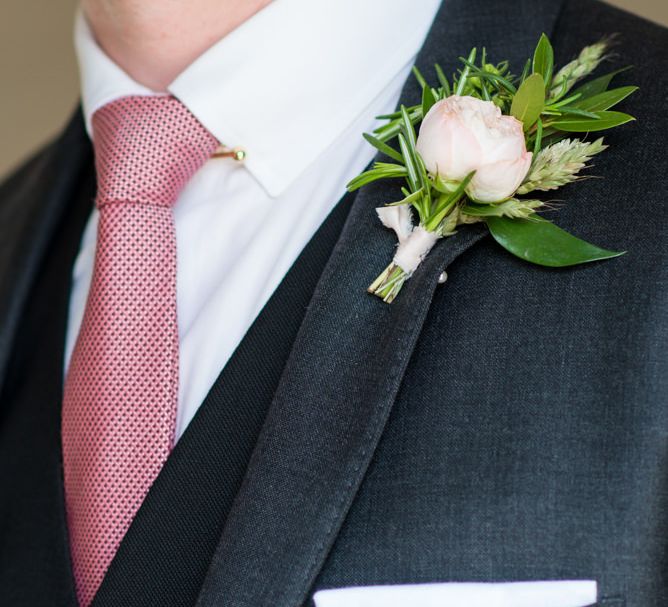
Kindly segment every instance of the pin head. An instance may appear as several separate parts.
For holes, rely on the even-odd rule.
[[[214,152],[212,158],[231,158],[238,162],[242,162],[246,159],[247,153],[244,148],[238,147],[230,148],[226,146],[222,145]]]

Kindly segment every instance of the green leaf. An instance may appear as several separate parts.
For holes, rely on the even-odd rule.
[[[414,151],[418,172],[418,182],[423,192],[423,205],[419,209],[421,217],[427,215],[431,206],[431,183],[423,160],[417,151]]]
[[[408,170],[408,182],[413,192],[421,187],[423,188],[426,197],[429,198],[429,188],[426,182],[426,171],[423,167],[415,149],[415,130],[406,106],[401,105],[401,132],[399,135],[399,146]]]
[[[567,116],[558,119],[550,123],[552,127],[558,130],[568,132],[591,132],[604,130],[618,126],[636,119],[632,116],[621,112],[611,111],[601,111],[596,112],[598,119],[588,119],[586,118],[580,119]]]
[[[535,209],[545,205],[542,201],[534,199],[521,199],[511,198],[503,202],[499,203],[485,204],[470,202],[461,206],[461,213],[475,217],[493,217],[491,216],[514,218],[525,218],[535,216]]]
[[[463,195],[466,188],[469,184],[475,174],[475,171],[471,171],[452,193],[439,197],[438,202],[431,215],[425,223],[425,228],[429,231],[435,231],[441,222]]]
[[[556,102],[551,102],[545,106],[546,108],[553,109],[560,109],[561,107],[569,104],[580,98],[580,95],[572,95],[567,98],[563,99]]]
[[[569,107],[564,107],[550,115],[562,115],[577,116],[589,118],[597,120],[599,118],[596,113],[583,110],[577,108]]]
[[[459,185],[459,182],[451,181],[446,181],[439,175],[437,173],[434,177],[432,184],[433,187],[437,192],[448,195],[455,191]]]
[[[552,79],[554,64],[554,54],[552,46],[547,36],[543,32],[534,53],[533,60],[533,74],[540,74],[543,78],[545,86],[549,85]]]
[[[396,111],[396,112],[385,114],[383,114],[375,116],[376,121],[377,120],[393,120],[401,116],[401,112],[400,111]],[[378,128],[377,130],[373,132],[377,132]]]
[[[399,133],[398,138],[401,152],[404,158],[407,172],[407,177],[412,193],[419,189],[418,182],[417,166],[416,166],[414,158],[409,150],[408,145],[404,136],[403,133]]]
[[[400,206],[408,204],[412,204],[416,203],[420,200],[423,195],[424,190],[421,188],[411,194],[406,195],[404,199],[392,203],[388,203],[384,206]]]
[[[502,216],[499,211],[500,205],[498,204],[485,204],[470,202],[469,203],[461,207],[461,212],[467,215],[478,217]]]
[[[539,117],[536,124],[537,127],[535,140],[534,144],[533,155],[534,159],[539,152],[540,152],[542,144],[543,130],[543,125],[542,121]]]
[[[427,113],[436,102],[437,100],[433,93],[431,89],[428,86],[423,88],[422,93],[422,111],[424,117]]]
[[[491,101],[491,96],[488,90],[486,82],[483,78],[480,81],[481,92],[483,100],[487,101]]]
[[[399,162],[403,163],[404,161],[403,156],[397,151],[385,143],[373,136],[367,133],[364,133],[363,136],[365,140],[382,153],[391,158]]]
[[[418,66],[413,66],[412,71],[414,76],[418,82],[422,89],[428,86],[426,79],[424,77],[420,71],[417,67]]]
[[[503,247],[511,253],[534,264],[551,267],[563,267],[612,258],[619,256],[625,253],[603,249],[576,237],[563,230],[552,223],[536,215],[531,219],[511,219],[503,217],[488,217],[486,222],[494,239]]]
[[[491,81],[491,82],[499,84],[509,92],[514,95],[517,91],[517,88],[506,78],[479,68],[471,61],[460,57],[460,59],[468,68],[473,70],[475,77]]]
[[[638,90],[638,86],[627,86],[605,91],[589,97],[577,101],[573,104],[576,108],[590,112],[594,112],[606,110],[614,106],[633,93]]]
[[[426,170],[423,163],[416,150],[416,135],[412,120],[406,107],[402,105],[400,109],[402,115],[401,120],[401,132],[398,137],[401,151],[408,171],[408,182],[412,193],[422,188],[423,194],[423,204],[417,208],[421,218],[426,214],[431,203],[431,191]]]
[[[579,94],[582,99],[604,92],[608,87],[613,78],[620,73],[631,69],[631,65],[626,67],[619,69],[587,82],[574,90],[572,94]]]
[[[374,135],[381,141],[385,142],[393,138],[401,131],[403,122],[403,115],[401,111],[396,113],[396,118],[389,123],[374,129]],[[421,121],[423,117],[422,112],[422,105],[408,107],[407,109],[411,122],[414,124]]]
[[[402,105],[400,109],[402,114],[402,130],[410,147],[411,154],[412,158],[415,158],[416,135],[412,120],[406,107]]]
[[[541,75],[534,74],[525,80],[518,90],[513,99],[510,112],[513,116],[522,122],[526,131],[536,122],[544,108],[545,96],[545,84]]]
[[[531,69],[532,61],[531,59],[527,59],[527,60],[524,66],[523,71],[521,75],[519,80],[520,84],[524,82],[529,75]]]
[[[455,93],[457,95],[462,95],[466,86],[470,70],[471,65],[475,66],[474,64],[476,56],[477,49],[474,47],[471,51],[467,59],[459,58],[466,64],[460,75],[457,81],[457,85]]]
[[[451,95],[451,88],[448,80],[439,64],[435,64],[435,69],[437,77],[446,97]]]
[[[350,181],[347,186],[348,191],[352,192],[366,185],[381,179],[407,177],[407,170],[404,166],[388,163],[375,163],[372,169],[362,173]]]

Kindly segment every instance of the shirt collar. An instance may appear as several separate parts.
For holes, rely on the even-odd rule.
[[[228,147],[240,146],[248,153],[244,165],[271,196],[279,196],[357,118],[407,64],[412,61],[428,30],[440,0],[421,0],[420,11],[416,10],[414,0],[276,0],[210,48],[176,78],[167,90],[181,100],[209,131]],[[96,43],[83,15],[78,13],[75,31],[75,39],[81,74],[83,108],[89,130],[91,115],[103,105],[121,96],[153,94],[150,90],[136,82],[109,58]]]

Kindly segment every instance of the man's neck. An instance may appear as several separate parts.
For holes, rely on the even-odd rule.
[[[113,60],[138,82],[156,91],[164,91],[174,78],[207,49],[271,2],[271,0],[82,0],[83,9],[99,44]]]

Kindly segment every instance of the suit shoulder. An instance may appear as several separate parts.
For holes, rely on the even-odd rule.
[[[66,123],[61,133],[38,149],[6,176],[0,179],[0,212],[6,205],[7,201],[28,188],[35,187],[37,181],[44,179],[51,174],[60,170],[73,160],[90,151],[90,142],[86,133],[81,108],[78,106]]]
[[[668,28],[663,25],[599,0],[566,0],[557,26],[559,35],[568,35],[569,31],[577,32],[581,35],[587,32],[589,38],[594,41],[604,36],[616,35],[619,46],[633,48],[640,54],[644,52],[651,59],[652,63],[661,62],[665,64],[668,58]]]
[[[0,182],[0,226],[11,226],[16,219],[27,212],[27,208],[37,204],[51,188],[67,183],[78,175],[82,166],[91,156],[91,145],[86,133],[80,109],[78,108],[60,135],[39,149],[31,156]]]
[[[39,149],[15,168],[0,181],[0,210],[4,205],[5,201],[13,196],[34,182],[35,175],[41,173],[56,144],[52,141]]]

